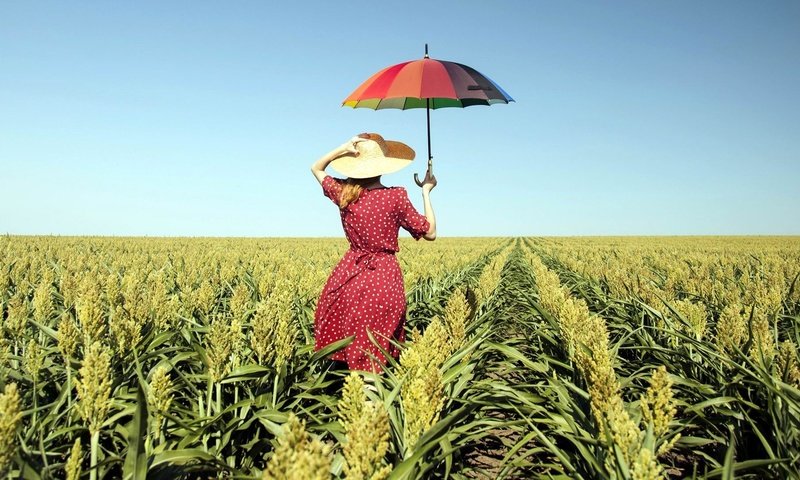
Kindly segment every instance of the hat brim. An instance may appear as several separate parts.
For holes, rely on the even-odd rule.
[[[358,179],[369,178],[396,172],[406,167],[412,163],[415,155],[413,149],[400,142],[386,141],[388,152],[386,156],[374,153],[361,153],[357,156],[351,154],[347,154],[339,157],[331,162],[330,166],[342,174],[350,178]]]

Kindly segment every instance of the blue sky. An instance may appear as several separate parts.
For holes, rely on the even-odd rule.
[[[411,174],[424,171],[425,112],[340,108],[341,101],[364,80],[385,66],[421,57],[426,42],[432,57],[466,64],[488,75],[517,100],[509,105],[436,110],[432,115],[434,169],[441,184],[432,194],[441,236],[648,234],[800,234],[800,2],[608,2],[468,1],[430,2],[200,2],[0,2],[0,232],[16,234],[263,236],[341,236],[337,209],[323,195],[307,168],[315,159],[360,131],[373,131],[410,144],[419,154],[413,167],[385,177],[383,183],[406,186],[416,206],[423,206]]]

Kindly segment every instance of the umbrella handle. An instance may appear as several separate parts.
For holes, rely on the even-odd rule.
[[[421,182],[417,173],[415,173],[414,176],[415,183],[420,187],[424,186],[423,185],[423,182]],[[432,173],[432,158],[429,158],[428,164],[428,168],[426,174],[429,172]]]

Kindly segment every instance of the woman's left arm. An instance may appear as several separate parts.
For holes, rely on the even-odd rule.
[[[436,220],[430,198],[430,191],[437,186],[437,181],[434,175],[428,169],[422,186],[422,193],[424,205],[424,214],[429,224],[429,230],[422,236],[427,240],[432,241],[436,239]]]
[[[324,171],[332,161],[341,156],[347,154],[353,154],[357,156],[359,152],[356,148],[357,143],[366,140],[358,136],[355,136],[348,141],[336,148],[332,150],[317,160],[311,167],[311,171],[321,185],[327,173]]]

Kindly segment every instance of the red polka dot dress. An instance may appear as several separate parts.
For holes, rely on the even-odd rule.
[[[399,228],[404,228],[417,240],[429,230],[429,221],[412,206],[404,187],[384,187],[363,190],[358,199],[340,211],[341,220],[350,248],[333,270],[322,291],[315,313],[315,350],[320,350],[331,343],[353,335],[354,341],[331,356],[333,360],[347,361],[349,369],[380,372],[385,359],[367,335],[368,330],[383,350],[395,357],[400,353],[390,342],[390,338],[402,343],[405,339],[404,330],[406,303],[402,273],[394,252],[399,251],[398,240]],[[324,194],[338,206],[344,181],[326,175],[322,184]]]

